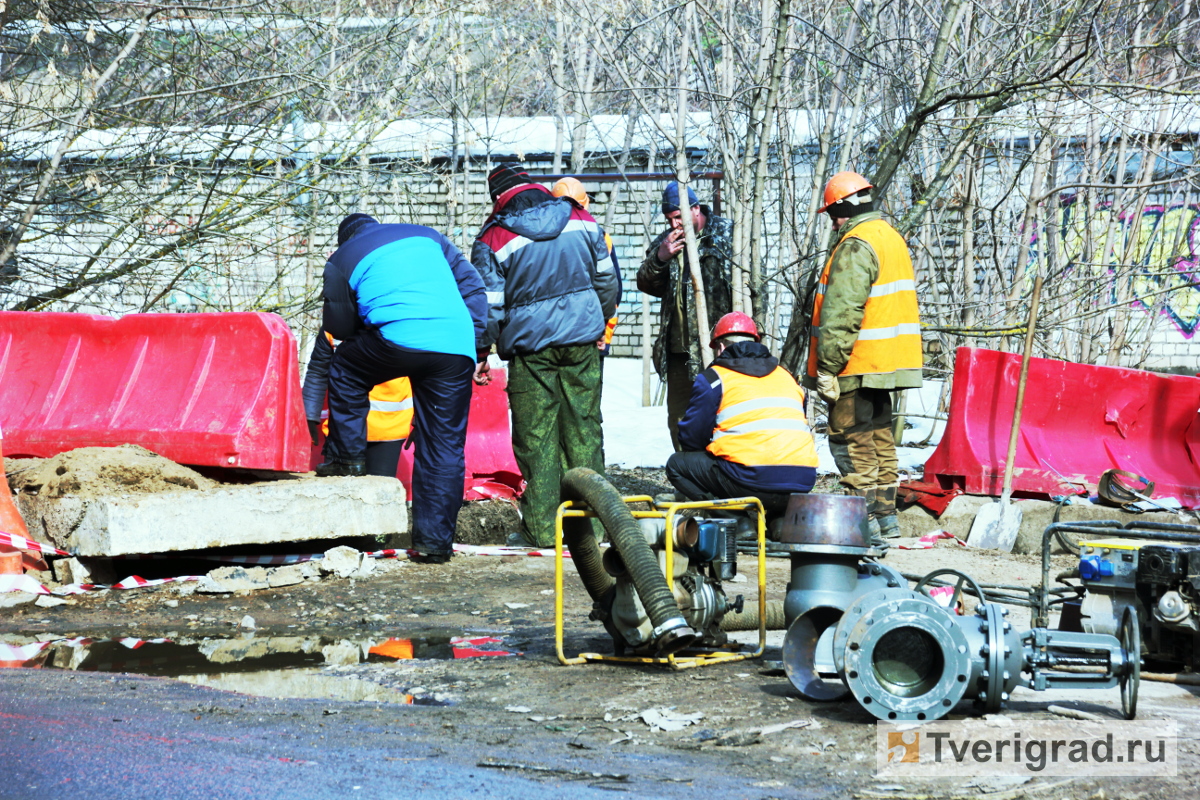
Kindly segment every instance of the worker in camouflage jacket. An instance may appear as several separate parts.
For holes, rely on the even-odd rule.
[[[703,368],[700,346],[701,339],[708,331],[698,332],[693,289],[686,260],[679,185],[673,181],[664,190],[661,203],[662,211],[670,226],[653,241],[637,274],[637,285],[640,291],[661,299],[659,332],[653,347],[653,361],[659,377],[665,382],[669,428],[676,451],[681,450],[678,434],[678,423],[687,408],[694,379]],[[731,280],[733,258],[732,245],[733,223],[699,202],[690,186],[687,195],[698,242],[699,259],[709,320],[718,319],[733,310]]]
[[[561,481],[564,470],[583,466],[604,474],[600,411],[601,354],[597,346],[618,302],[618,280],[602,229],[584,208],[536,183],[516,164],[500,165],[489,174],[488,185],[495,207],[476,239],[471,260],[482,276],[489,306],[485,343],[495,342],[498,354],[509,362],[508,394],[512,415],[514,456],[527,485],[521,497],[522,530],[509,537],[510,546],[553,546],[556,511],[561,501]],[[482,365],[476,381],[484,379],[487,367]]]
[[[841,172],[829,180],[820,211],[829,213],[836,236],[829,258],[821,274],[814,303],[806,382],[829,404],[829,442],[845,488],[866,498],[870,531],[874,545],[887,547],[884,540],[900,536],[895,503],[898,480],[898,462],[893,433],[893,392],[922,386],[922,345],[914,271],[905,239],[875,211],[870,182],[855,172]]]

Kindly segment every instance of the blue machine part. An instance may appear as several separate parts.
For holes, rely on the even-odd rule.
[[[703,519],[698,521],[698,537],[695,545],[685,549],[688,555],[699,562],[708,563],[723,560],[725,553],[725,542],[727,536],[735,536],[735,521],[724,519]]]
[[[1109,560],[1096,556],[1089,556],[1081,558],[1079,568],[1080,578],[1084,580],[1091,581],[1100,580],[1104,578],[1113,576],[1115,571],[1114,566]]]

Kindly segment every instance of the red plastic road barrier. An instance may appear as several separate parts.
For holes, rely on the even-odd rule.
[[[1200,507],[1200,378],[1159,374],[1138,370],[1033,358],[1030,363],[1014,468],[1013,491],[1028,496],[1094,493],[1100,474],[1111,467],[1126,470],[1156,481],[1154,497],[1176,497],[1186,508]],[[1020,369],[1020,356],[982,349],[957,349],[953,388],[946,432],[925,467],[925,480],[974,494],[1000,495]]]
[[[470,500],[493,498],[514,498],[521,492],[523,481],[513,455],[511,429],[506,388],[508,371],[504,368],[493,368],[489,373],[492,379],[490,384],[483,386],[473,384],[473,392],[468,421],[465,455],[464,498]],[[407,446],[402,452],[396,477],[401,480],[410,499],[412,495],[411,481],[414,449]],[[311,469],[322,461],[321,441],[311,451]]]
[[[296,342],[283,318],[267,313],[140,314],[116,318],[83,314],[36,312],[0,312],[0,422],[7,456],[49,457],[79,447],[137,444],[181,464],[302,472],[308,469],[309,445],[300,388]]]

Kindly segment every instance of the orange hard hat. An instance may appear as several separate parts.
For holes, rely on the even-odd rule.
[[[589,205],[589,198],[582,184],[578,179],[571,177],[564,177],[555,183],[552,188],[552,194],[556,197],[569,197],[577,202],[582,208],[587,209]]]
[[[730,312],[721,317],[713,328],[710,347],[714,346],[721,337],[732,334],[750,335],[756,341],[761,341],[761,336],[756,325],[751,317],[741,312]]]
[[[818,209],[818,214],[826,211],[828,207],[845,199],[865,189],[874,188],[862,175],[851,171],[844,171],[836,174],[828,181],[824,190],[824,205]]]

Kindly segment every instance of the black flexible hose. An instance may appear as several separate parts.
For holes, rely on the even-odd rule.
[[[601,603],[606,611],[611,607],[613,589],[616,582],[603,568],[602,555],[597,543],[589,520],[581,518],[564,518],[563,523],[564,543],[569,550],[573,561],[588,593],[594,602]]]
[[[625,566],[656,633],[660,653],[665,654],[681,649],[693,641],[696,635],[687,625],[659,567],[658,560],[647,543],[638,523],[617,491],[603,476],[590,469],[580,467],[569,470],[563,477],[562,488],[565,497],[584,501],[599,517]],[[597,568],[603,571],[598,558],[593,561],[584,535],[573,534],[571,539],[584,549],[585,563],[577,562],[577,567],[587,586],[591,580],[599,588],[599,579],[586,574]],[[572,559],[578,558],[572,548]]]

